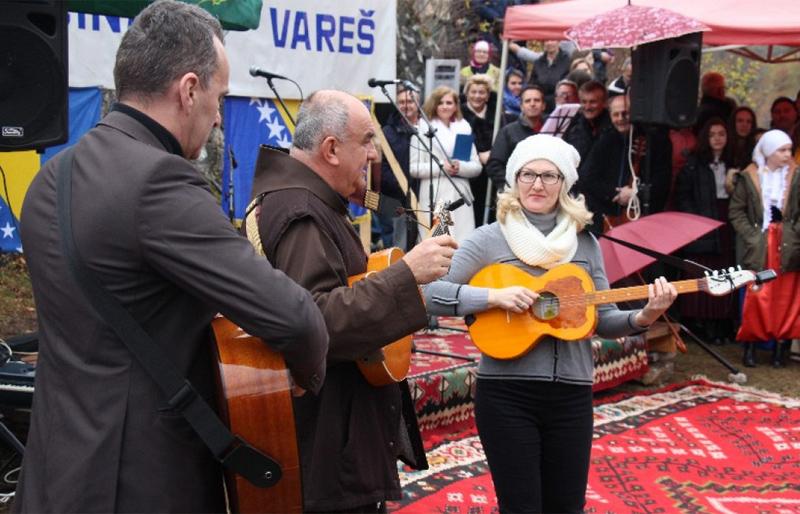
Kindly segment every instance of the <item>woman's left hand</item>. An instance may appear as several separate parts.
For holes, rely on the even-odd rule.
[[[677,297],[677,291],[674,285],[667,281],[663,276],[656,279],[653,284],[648,284],[648,302],[642,310],[636,314],[634,320],[636,324],[642,327],[648,327],[660,317],[672,304]]]

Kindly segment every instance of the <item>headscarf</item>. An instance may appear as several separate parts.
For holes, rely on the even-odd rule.
[[[488,42],[483,40],[481,40],[474,43],[471,54],[470,66],[474,74],[480,73],[484,73],[488,70],[491,59],[491,48]],[[480,49],[485,50],[488,54],[486,62],[481,64],[476,62],[474,55],[476,50]]]
[[[503,111],[510,114],[519,115],[521,112],[519,96],[516,96],[511,93],[507,86],[508,79],[511,74],[515,74],[524,80],[524,76],[523,73],[515,68],[509,68],[505,76],[503,90]]]
[[[767,158],[781,147],[788,144],[792,144],[791,138],[782,130],[774,129],[764,133],[754,148],[752,157],[754,162],[761,168],[765,167]]]

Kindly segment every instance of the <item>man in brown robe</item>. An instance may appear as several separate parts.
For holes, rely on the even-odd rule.
[[[266,255],[272,264],[311,291],[327,323],[330,343],[327,359],[327,379],[318,395],[307,394],[294,400],[304,491],[304,509],[309,512],[381,512],[384,500],[401,498],[396,460],[399,456],[413,461],[410,442],[417,435],[404,424],[415,421],[402,414],[401,387],[396,384],[378,387],[369,384],[361,374],[355,361],[426,325],[426,309],[417,286],[444,276],[457,243],[448,235],[425,240],[396,263],[348,287],[347,277],[366,271],[367,257],[347,215],[347,198],[364,185],[364,171],[367,163],[377,157],[373,141],[375,131],[368,111],[358,99],[340,91],[318,91],[301,105],[290,155],[263,149],[256,167],[254,195],[263,195],[257,229]]]

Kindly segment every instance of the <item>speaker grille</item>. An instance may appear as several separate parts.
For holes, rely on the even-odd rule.
[[[697,66],[692,60],[684,58],[675,62],[671,68],[667,78],[666,87],[666,106],[667,118],[670,123],[679,126],[684,126],[693,122],[696,111],[697,94],[692,92],[696,92],[699,86]]]

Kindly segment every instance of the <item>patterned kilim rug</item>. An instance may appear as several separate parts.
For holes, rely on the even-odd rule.
[[[600,400],[595,407],[595,431],[586,512],[610,514],[637,513],[800,513],[800,400],[743,387],[711,382],[702,379],[644,394],[626,394]],[[496,500],[480,442],[473,428],[448,437],[426,442],[431,469],[420,472],[401,472],[404,500],[390,505],[390,510],[403,513],[441,512],[478,514],[497,512]]]

